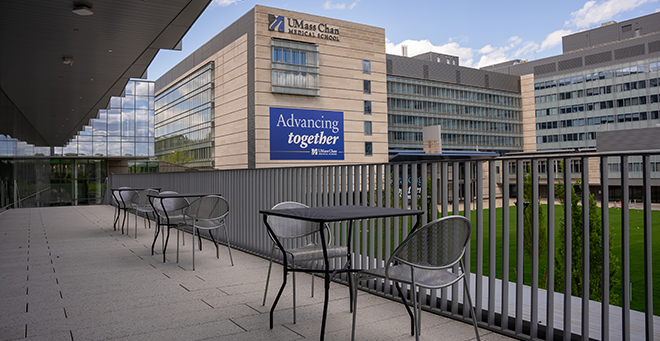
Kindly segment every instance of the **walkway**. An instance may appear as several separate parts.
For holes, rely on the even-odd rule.
[[[268,260],[237,251],[233,252],[235,267],[230,265],[226,248],[220,249],[220,259],[215,259],[215,249],[206,240],[202,252],[196,253],[196,271],[192,271],[190,235],[181,250],[180,263],[176,263],[175,234],[171,240],[167,263],[163,263],[161,254],[152,256],[150,250],[154,230],[145,230],[139,220],[138,239],[117,232],[112,229],[113,208],[106,205],[8,210],[0,215],[0,340],[235,340],[240,341],[318,339],[323,300],[321,279],[316,281],[316,296],[310,297],[310,275],[298,275],[298,299],[297,324],[292,323],[291,289],[286,290],[276,312],[274,330],[268,328],[268,307],[261,304]],[[409,334],[408,316],[400,303],[360,292],[357,340],[415,340]],[[348,310],[348,290],[344,285],[332,283],[326,340],[350,340],[351,316]],[[473,326],[424,312],[422,320],[422,340],[475,340]],[[271,304],[281,279],[280,267],[276,266],[267,305]],[[480,328],[481,340],[511,340],[504,336]]]

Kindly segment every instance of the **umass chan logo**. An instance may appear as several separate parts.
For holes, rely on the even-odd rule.
[[[272,14],[268,14],[268,30],[273,31],[285,32],[284,28],[285,24],[284,20],[284,16],[276,16]]]

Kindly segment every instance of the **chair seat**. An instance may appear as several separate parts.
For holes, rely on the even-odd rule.
[[[417,286],[423,287],[431,289],[445,287],[461,278],[460,274],[453,273],[446,269],[440,270],[431,270],[415,268],[415,281]],[[412,284],[410,266],[406,265],[396,265],[389,268],[389,280],[407,284]],[[360,281],[373,278],[385,278],[385,268],[379,268],[377,269],[364,270],[357,274]]]
[[[199,229],[213,229],[223,227],[223,223],[221,222],[216,221],[212,220],[198,219],[195,223],[195,227]],[[192,220],[194,220],[189,217],[185,217],[185,221],[182,222],[180,227],[183,228],[192,228]]]
[[[323,259],[323,251],[322,246],[315,244],[310,244],[308,245],[294,249],[288,249],[287,252],[293,256],[296,262],[305,261],[311,261],[316,260]],[[345,246],[328,246],[327,249],[328,259],[341,257],[348,255],[348,248]]]

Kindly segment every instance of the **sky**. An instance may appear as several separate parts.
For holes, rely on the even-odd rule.
[[[243,15],[256,5],[262,5],[384,28],[386,36],[386,53],[401,55],[402,45],[408,46],[408,57],[431,51],[457,56],[461,66],[478,68],[514,59],[533,60],[562,54],[561,40],[563,36],[597,27],[603,23],[612,20],[619,22],[660,11],[660,0],[554,0],[499,0],[428,1],[406,0],[282,0],[262,1],[240,0],[214,0],[202,14],[184,37],[182,51],[161,50],[148,68],[148,80],[155,80]]]

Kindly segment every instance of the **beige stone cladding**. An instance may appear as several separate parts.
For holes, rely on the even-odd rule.
[[[247,55],[248,45],[247,33],[228,45],[217,53],[214,57],[215,63],[215,105],[214,109],[215,129],[215,169],[243,169],[248,168],[248,71],[249,65]]]
[[[370,162],[388,162],[387,103],[385,40],[385,29],[328,18],[261,6],[255,6],[255,163],[255,168],[333,164],[350,164]],[[270,107],[334,111],[344,112],[344,147],[345,155],[343,161],[323,161],[319,162],[284,160],[270,160],[270,138],[269,121]],[[319,58],[319,96],[291,95],[271,92],[271,42],[272,38],[310,43],[318,46]],[[314,37],[268,30],[268,14],[338,29],[338,41],[320,38],[317,31]],[[364,100],[372,101],[372,115],[364,115]],[[373,143],[373,156],[365,156],[365,144],[368,140]],[[364,94],[363,89],[363,80],[371,80],[371,94]],[[369,60],[371,64],[371,73],[363,73],[363,60]],[[365,135],[365,121],[372,121],[372,135]]]
[[[535,107],[534,84],[534,74],[522,75],[521,78],[522,113],[523,145],[523,152],[535,151],[537,150],[536,141],[536,128]]]

